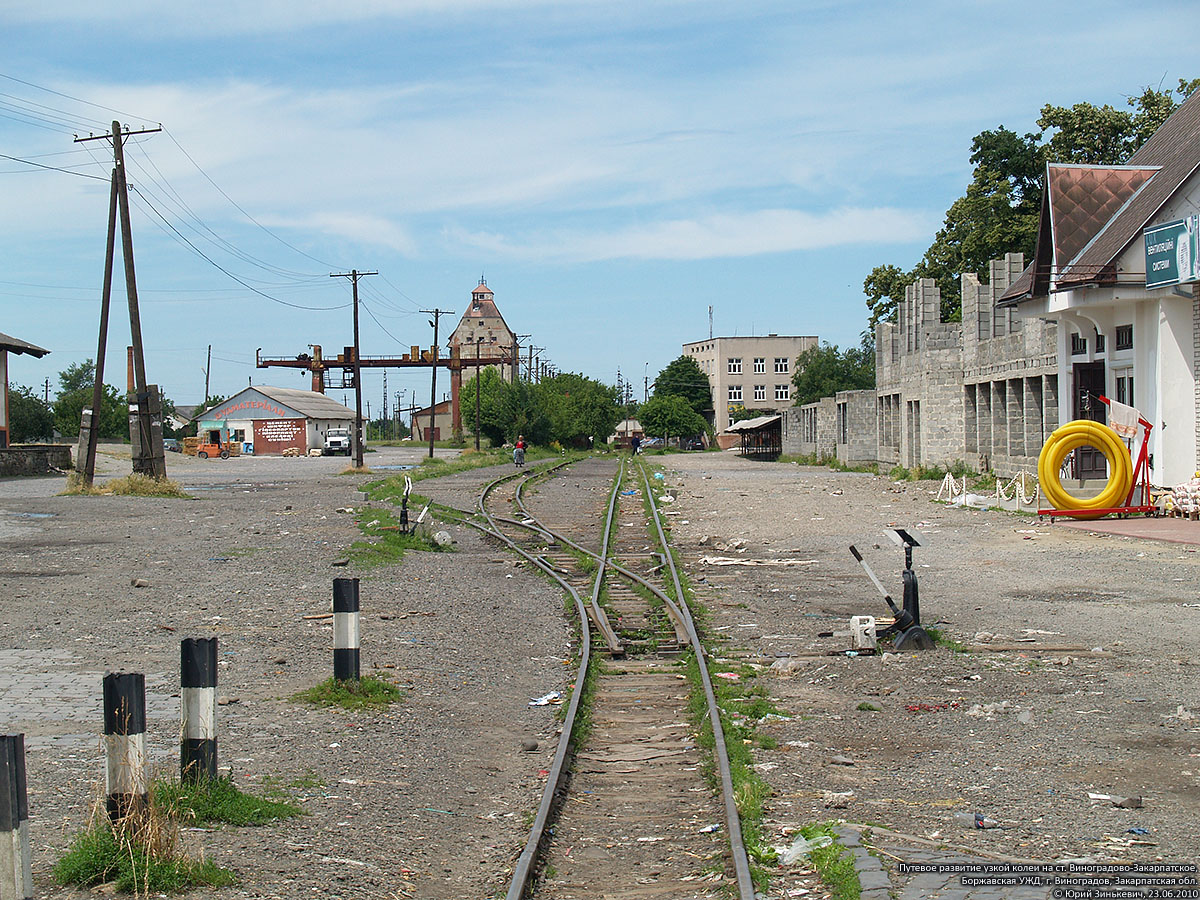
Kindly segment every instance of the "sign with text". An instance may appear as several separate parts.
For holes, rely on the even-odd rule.
[[[1197,242],[1200,237],[1200,217],[1194,215],[1183,219],[1150,227],[1144,230],[1146,272],[1146,288],[1165,287],[1182,283],[1200,281],[1200,251]]]

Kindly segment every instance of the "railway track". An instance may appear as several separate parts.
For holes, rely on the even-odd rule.
[[[477,502],[478,517],[466,521],[500,541],[558,582],[569,596],[580,624],[579,672],[565,712],[562,733],[533,826],[510,881],[507,900],[582,900],[588,898],[688,900],[732,896],[752,900],[755,895],[740,826],[719,717],[703,649],[681,588],[658,513],[652,480],[642,466],[628,460],[588,460],[513,473],[486,485]],[[694,657],[704,691],[704,714],[714,726],[714,760],[695,742],[690,684],[683,671],[684,656]],[[720,790],[716,797],[707,774],[710,769]]]

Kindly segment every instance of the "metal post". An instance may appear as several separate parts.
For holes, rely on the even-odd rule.
[[[108,673],[103,678],[104,739],[106,754],[106,805],[110,819],[115,822],[144,807],[148,799],[148,782],[146,768],[145,733],[145,698],[144,675],[140,673]]]
[[[334,679],[339,680],[357,680],[360,676],[359,620],[359,578],[334,578],[333,583]]]
[[[24,734],[0,736],[0,900],[30,900],[33,896],[24,749]]]
[[[217,776],[216,692],[218,639],[213,637],[202,639],[187,638],[181,641],[181,704],[182,726],[180,765],[181,780],[194,782],[206,777],[214,780]]]

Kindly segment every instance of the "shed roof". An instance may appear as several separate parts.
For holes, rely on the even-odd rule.
[[[6,334],[0,333],[0,350],[21,354],[27,354],[40,358],[48,354],[50,351]]]
[[[768,415],[740,421],[727,427],[726,432],[757,430],[780,420],[782,416],[776,415]]]

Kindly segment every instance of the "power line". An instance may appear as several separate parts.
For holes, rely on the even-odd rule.
[[[278,298],[258,289],[230,271],[209,257],[171,224],[154,205],[150,203],[137,187],[130,185],[131,189],[149,208],[175,236],[211,265],[252,292],[274,302],[293,308],[309,310],[326,311],[345,308],[351,304],[317,307],[291,303]]]
[[[39,163],[32,160],[0,153],[1,158],[47,170],[61,172],[79,177],[83,177],[103,181],[108,181],[108,179],[98,176],[69,169]]]
[[[57,91],[4,73],[0,73],[1,78],[28,86],[36,89],[99,109],[118,114],[124,117],[137,119],[143,121],[150,121],[144,117],[112,108]]]
[[[315,257],[296,247],[266,227],[251,215],[225,192],[190,155],[169,130],[164,129],[164,131],[176,146],[192,164],[226,200],[258,227],[285,246],[305,257],[328,268],[338,268],[332,264]]]

